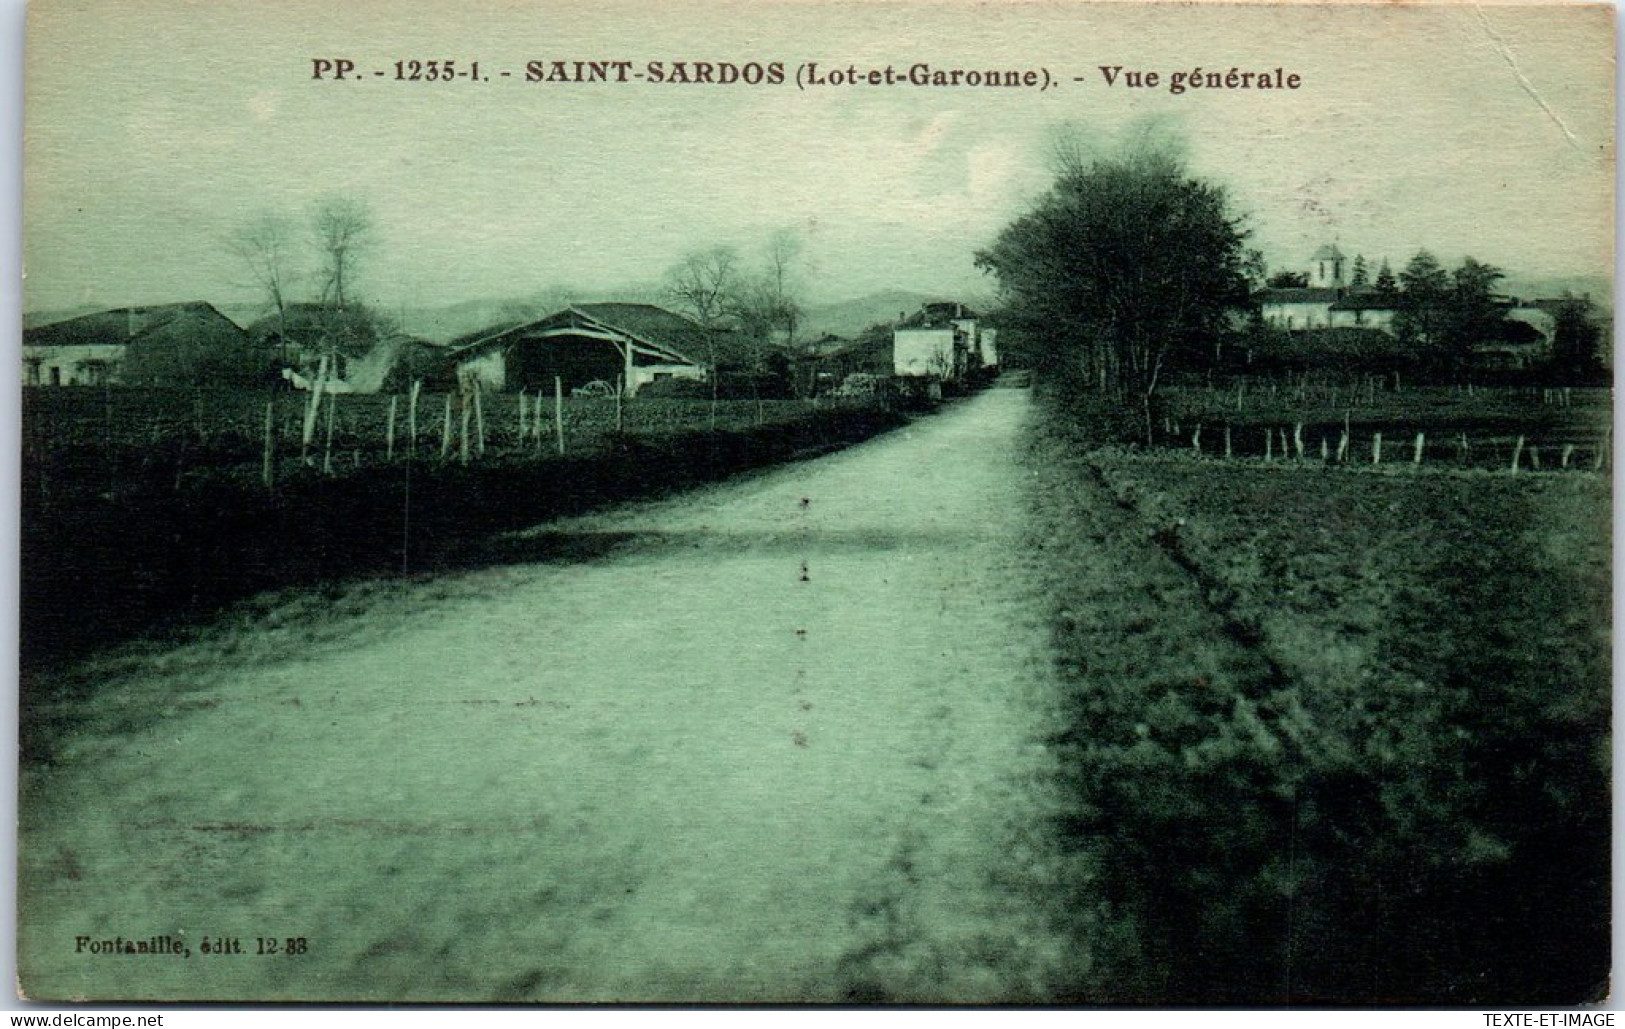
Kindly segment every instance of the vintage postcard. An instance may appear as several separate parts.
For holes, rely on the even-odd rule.
[[[31,1000],[274,1002],[1585,1006],[1610,995],[1614,8],[1589,5],[808,2],[40,0],[27,18],[22,389],[18,991]]]

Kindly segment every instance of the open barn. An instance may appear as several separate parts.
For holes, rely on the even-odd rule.
[[[666,379],[706,380],[709,371],[703,359],[712,350],[704,329],[692,320],[654,305],[630,303],[577,304],[541,319],[506,328],[483,330],[453,342],[458,379],[492,391],[551,390],[557,377],[566,391],[597,381],[613,384],[621,380],[630,395],[648,383]]]

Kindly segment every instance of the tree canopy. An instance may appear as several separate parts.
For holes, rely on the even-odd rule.
[[[1062,162],[1055,183],[1030,212],[1008,225],[988,248],[976,254],[977,266],[997,277],[1009,318],[1051,343],[1038,360],[1122,401],[1149,400],[1168,367],[1200,351],[1224,327],[1227,311],[1247,303],[1245,231],[1230,210],[1225,189],[1189,176],[1181,160],[1167,150],[1141,146],[1117,157]]]

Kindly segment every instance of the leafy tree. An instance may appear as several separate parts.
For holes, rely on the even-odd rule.
[[[1149,429],[1155,392],[1168,368],[1199,353],[1223,328],[1228,310],[1246,304],[1244,230],[1231,212],[1224,188],[1188,176],[1182,160],[1169,149],[1143,143],[1121,154],[1063,167],[1050,191],[975,257],[978,267],[997,276],[1007,312],[1015,324],[1052,343],[1041,359],[1048,368],[1066,374],[1074,386],[1095,391],[1122,405],[1142,406]]]
[[[1374,289],[1379,296],[1391,302],[1397,300],[1399,292],[1399,285],[1387,259],[1384,257],[1374,282]]]
[[[1552,365],[1555,372],[1565,380],[1588,380],[1597,378],[1602,372],[1600,349],[1602,335],[1590,299],[1565,290],[1554,313],[1555,322]]]
[[[1369,272],[1363,255],[1356,254],[1352,265],[1350,285],[1354,289],[1363,289],[1369,286]]]
[[[1446,334],[1449,326],[1452,285],[1450,275],[1430,252],[1424,249],[1418,251],[1399,274],[1400,291],[1394,325],[1396,335],[1400,341],[1417,349],[1425,360],[1437,358],[1446,345]]]
[[[1496,300],[1495,287],[1505,276],[1501,269],[1479,262],[1469,255],[1451,275],[1453,291],[1445,337],[1448,359],[1459,371],[1470,363],[1473,347],[1480,343],[1498,341],[1504,337],[1505,307]]]
[[[1255,292],[1268,284],[1268,268],[1262,251],[1258,249],[1248,249],[1242,264],[1242,272],[1247,282],[1250,291]]]

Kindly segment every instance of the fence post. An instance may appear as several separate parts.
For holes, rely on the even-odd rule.
[[[395,434],[398,396],[391,395],[389,404],[387,420],[387,430],[386,459],[392,462],[395,448]]]
[[[1202,428],[1201,423],[1198,423],[1192,435],[1192,444],[1193,450],[1198,457],[1201,453],[1201,432]]]
[[[562,414],[562,382],[560,377],[556,376],[554,394],[554,416],[557,444],[557,451],[560,456],[564,455],[566,450],[563,419]],[[540,436],[538,432],[538,441]]]
[[[1300,421],[1295,424],[1293,437],[1296,454],[1299,461],[1303,460],[1304,456],[1303,423]]]
[[[440,455],[442,461],[449,456],[452,436],[452,395],[448,392],[445,397],[442,439]]]
[[[615,403],[616,432],[620,433],[624,431],[624,415],[623,408],[624,378],[618,375],[616,382]]]
[[[1225,430],[1225,457],[1227,460],[1232,458],[1232,434],[1230,425],[1226,425]]]
[[[1561,467],[1565,469],[1569,468],[1572,456],[1575,449],[1574,444],[1565,444],[1562,450],[1561,459]]]
[[[1525,438],[1521,434],[1517,439],[1513,456],[1511,462],[1510,471],[1515,474],[1519,469],[1521,455],[1525,444]]]
[[[333,440],[336,402],[336,393],[329,393],[328,398],[326,436],[326,443],[324,455],[324,473],[332,475],[332,444]]]
[[[1329,462],[1329,444],[1326,436],[1323,434],[1320,438],[1320,456],[1323,463]]]
[[[1273,445],[1274,433],[1272,429],[1266,427],[1265,432],[1266,451],[1265,449],[1264,460],[1268,462],[1273,460]]]
[[[1379,431],[1374,434],[1372,445],[1372,461],[1373,465],[1380,465],[1382,456],[1382,433]]]
[[[521,388],[517,398],[518,414],[518,421],[517,438],[522,445],[527,436],[527,421],[526,417],[527,411],[527,401],[525,389]],[[538,402],[541,395],[538,394]]]
[[[1414,445],[1413,464],[1418,466],[1422,463],[1425,444],[1425,436],[1423,432],[1418,432],[1415,438]]]
[[[460,395],[460,420],[461,424],[460,445],[460,462],[465,466],[470,462],[470,425],[472,411],[468,393],[463,391]]]
[[[1538,471],[1541,467],[1539,446],[1533,444],[1528,447],[1531,468]]]
[[[1337,452],[1337,463],[1346,463],[1350,442],[1349,430],[1345,427],[1339,441]]]
[[[274,414],[275,400],[267,401],[264,432],[264,448],[262,464],[262,481],[264,486],[269,487],[273,485],[274,473]]]
[[[409,461],[415,459],[415,450],[417,431],[417,403],[422,383],[421,380],[414,380],[411,387],[409,398],[408,428],[409,434],[407,453]]]
[[[484,388],[476,381],[473,392],[473,404],[477,433],[477,454],[483,458],[485,451],[485,427],[483,419],[482,392]]]

